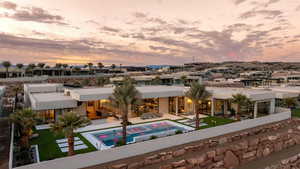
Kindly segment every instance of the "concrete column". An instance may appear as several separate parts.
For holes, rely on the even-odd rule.
[[[215,108],[215,99],[213,97],[211,100],[211,116],[214,116]]]
[[[160,114],[169,113],[169,98],[159,98],[159,112]]]
[[[258,103],[259,102],[255,101],[254,106],[254,118],[257,118],[258,110]]]
[[[224,114],[227,114],[228,110],[228,105],[227,100],[224,100]]]
[[[271,99],[270,101],[270,105],[269,114],[274,114],[275,112],[275,105],[276,107],[275,103],[275,99]]]
[[[177,117],[178,115],[178,111],[179,113],[178,107],[179,109],[178,102],[178,97],[176,97],[175,100],[175,105],[176,103],[175,109],[175,113]]]

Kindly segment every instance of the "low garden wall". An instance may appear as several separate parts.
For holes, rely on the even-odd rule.
[[[20,167],[17,169],[54,169],[52,168],[61,169],[67,169],[82,168],[86,167],[105,163],[121,159],[135,156],[156,151],[163,149],[172,147],[184,144],[202,140],[235,132],[256,127],[259,126],[281,121],[286,120],[291,118],[291,112],[287,110],[286,112],[271,115],[259,118],[242,121],[220,126],[182,134],[141,142],[111,149],[72,156],[39,163]]]

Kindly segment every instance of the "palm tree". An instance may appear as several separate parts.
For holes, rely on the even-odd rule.
[[[14,109],[18,108],[17,107],[18,99],[18,93],[22,90],[20,86],[14,86],[13,88],[12,86],[12,91],[13,91],[15,96]]]
[[[99,69],[102,69],[104,67],[103,63],[99,62],[100,63],[97,63]]]
[[[187,76],[184,75],[180,77],[180,80],[183,85],[185,85],[187,80]]]
[[[87,64],[89,69],[90,73],[92,73],[93,63],[89,63]]]
[[[38,63],[37,65],[41,70],[40,69],[41,74],[39,75],[43,75],[43,68],[45,67],[45,63]]]
[[[18,63],[17,65],[16,63],[16,67],[21,71],[24,66],[22,63]],[[20,75],[21,77],[21,72]]]
[[[62,73],[61,70],[62,64],[60,63],[56,63],[55,66],[55,68],[59,69],[59,74],[61,77]]]
[[[35,126],[36,122],[36,113],[34,112],[30,109],[24,109],[22,110],[17,112],[10,115],[10,119],[14,124],[15,122],[16,127],[18,130],[21,137],[21,146],[25,148],[29,148],[29,139],[31,135],[33,127]]]
[[[108,77],[99,77],[98,79],[97,77],[96,83],[98,86],[103,87],[105,85],[110,83],[110,81]]]
[[[76,66],[75,68],[74,66],[74,70],[78,76],[79,72],[80,74],[81,68]]]
[[[8,61],[3,61],[2,64],[5,68],[6,70],[6,78],[10,77],[9,76],[9,72],[8,71],[9,67],[11,67],[11,63]]]
[[[153,80],[152,78],[152,85],[161,85],[162,84],[162,80],[161,80],[160,76],[156,76]]]
[[[31,70],[32,76],[34,74],[34,70],[36,66],[36,65],[32,63],[28,65],[27,68],[30,72]]]
[[[199,104],[202,104],[211,94],[207,91],[205,86],[195,82],[194,81],[191,85],[190,89],[186,92],[185,96],[192,100],[194,107],[194,111],[196,115],[196,129],[199,129],[200,127],[199,110],[198,112],[199,106]]]
[[[116,67],[115,63],[114,65],[113,63],[111,66],[111,70],[112,68],[114,70]]]
[[[69,65],[67,64],[62,64],[63,69],[64,67],[63,74],[64,76],[66,74],[66,70]]]
[[[128,116],[129,108],[134,105],[136,105],[140,103],[140,94],[133,84],[132,80],[128,79],[125,79],[123,83],[120,85],[116,86],[112,95],[110,98],[112,105],[120,110],[122,114],[122,131],[123,135],[122,140],[122,144],[126,144],[127,132]]]
[[[296,106],[298,103],[298,101],[294,98],[287,98],[283,100],[283,105],[287,107],[287,108],[291,108]]]
[[[69,148],[68,155],[71,156],[75,154],[74,149],[74,130],[78,129],[79,128],[84,127],[90,124],[91,123],[89,119],[74,112],[69,112],[65,113],[59,117],[58,121],[53,124],[51,124],[51,130],[55,132],[56,133],[63,133],[67,139],[68,141],[68,146]]]
[[[251,102],[249,98],[246,96],[242,94],[238,93],[239,94],[232,95],[232,103],[235,103],[237,106],[237,110],[235,116],[236,114],[236,119],[239,119],[239,113],[241,113],[240,110],[241,112],[241,107],[244,106],[246,106]]]

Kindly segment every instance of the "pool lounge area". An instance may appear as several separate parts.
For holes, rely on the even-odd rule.
[[[147,123],[132,125],[127,127],[127,144],[144,141],[148,140],[154,137],[162,137],[176,134],[179,130],[184,133],[187,132],[195,130],[193,129],[195,128],[191,127],[171,121],[167,120],[162,120],[164,121],[159,121]],[[116,127],[118,128],[114,128],[102,130],[98,130],[89,132],[81,133],[81,135],[85,137],[96,149],[101,150],[108,149],[114,147],[118,142],[118,141],[122,139],[122,128],[120,127]]]

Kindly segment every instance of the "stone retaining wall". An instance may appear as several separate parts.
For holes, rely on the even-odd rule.
[[[298,155],[295,155],[287,159],[281,160],[279,164],[266,167],[265,169],[299,169],[300,167],[300,154],[296,154]]]
[[[295,145],[300,143],[300,127],[296,128],[300,124],[300,120],[289,120],[286,121],[246,131],[236,134],[215,139],[210,139],[195,145],[185,147],[174,151],[162,152],[146,157],[144,159],[129,163],[115,164],[106,167],[109,169],[130,169],[151,168],[151,166],[156,166],[160,169],[191,169],[199,167],[210,169],[227,169],[236,167],[243,163],[259,158],[270,155],[273,152],[277,152],[281,150]],[[185,157],[192,153],[196,155],[192,156],[194,157],[186,158]],[[281,130],[285,128],[289,128],[291,129]],[[272,132],[277,134],[268,134]]]

